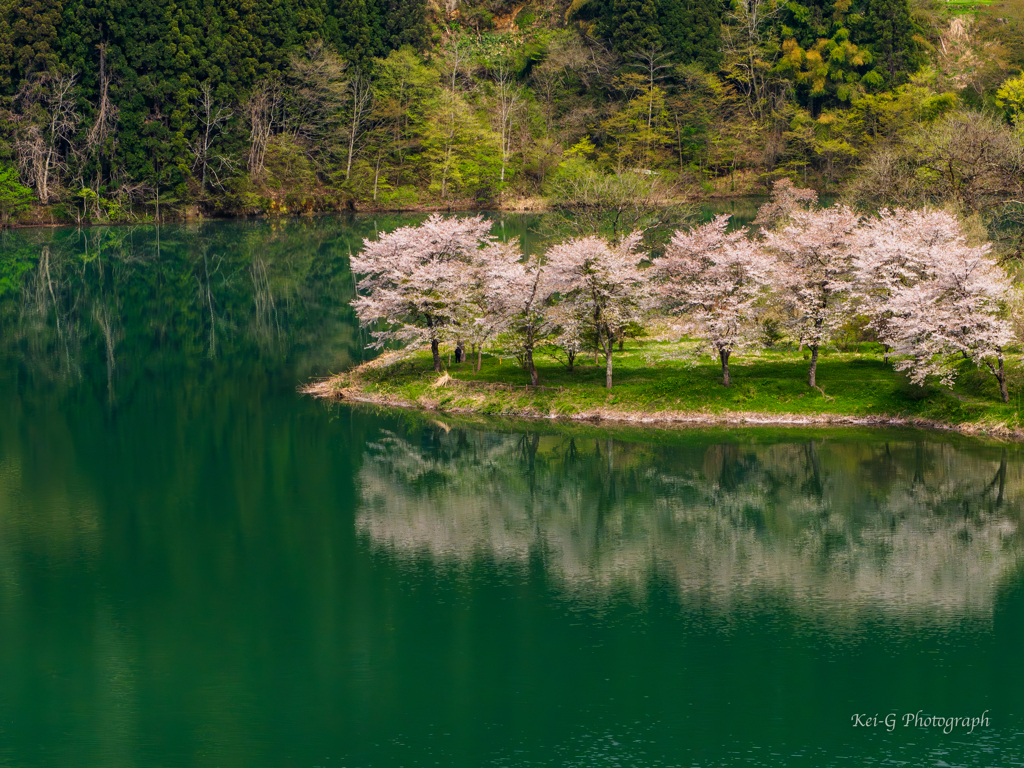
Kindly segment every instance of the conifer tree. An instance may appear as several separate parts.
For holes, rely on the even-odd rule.
[[[666,50],[671,51],[675,60],[685,63],[698,62],[709,71],[716,71],[722,64],[721,3],[714,0],[658,0],[658,21],[662,43]]]
[[[612,0],[611,14],[607,21],[609,25],[610,37],[616,49],[623,54],[629,54],[638,51],[664,46],[659,25],[657,0]]]
[[[917,33],[917,26],[911,15],[908,0],[867,0],[864,11],[865,21],[865,29],[863,35],[863,43],[874,49],[876,67],[884,72],[890,86],[897,85],[903,75],[912,72],[920,62],[918,53],[920,46],[915,38]]]
[[[60,43],[58,33],[64,6],[63,0],[14,0],[8,6],[9,29],[7,33],[11,49],[11,60],[17,81],[37,72],[45,71],[59,64]]]
[[[426,45],[429,32],[427,21],[427,7],[426,0],[375,0],[375,13],[380,22],[381,33],[380,42],[383,54],[407,45],[420,50]]]

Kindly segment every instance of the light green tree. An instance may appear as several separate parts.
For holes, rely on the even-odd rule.
[[[997,91],[997,104],[1006,109],[1013,124],[1024,128],[1024,72],[1015,78],[1007,79]]]
[[[493,199],[501,188],[501,147],[499,137],[472,109],[461,94],[444,91],[426,123],[423,135],[422,156],[430,182],[430,191],[449,203],[459,198]]]
[[[28,209],[35,198],[31,190],[20,183],[16,171],[10,166],[0,164],[0,226],[9,226],[12,219],[19,213]]]

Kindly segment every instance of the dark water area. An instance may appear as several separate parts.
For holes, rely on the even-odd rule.
[[[354,289],[347,256],[367,236],[408,219],[326,219],[175,226],[2,234],[0,257],[0,766],[381,766],[1009,766],[1024,763],[1024,536],[1024,452],[1021,447],[916,431],[762,430],[629,434],[584,427],[467,425],[443,416],[323,405],[296,394],[297,384],[361,361],[365,342],[348,307]],[[977,728],[904,725],[917,712],[925,716],[989,718]],[[531,237],[529,220],[506,218],[505,235]]]

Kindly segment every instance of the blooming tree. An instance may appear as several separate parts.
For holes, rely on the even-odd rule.
[[[895,364],[896,370],[909,370],[912,382],[921,383],[930,376],[935,376],[945,385],[951,385],[956,373],[955,362],[966,359],[987,368],[997,380],[1003,402],[1009,402],[1003,350],[1014,338],[1009,322],[1000,318],[1001,304],[1008,296],[1010,285],[1004,273],[988,255],[991,246],[971,247],[960,237],[934,252],[935,260],[928,266],[925,278],[916,284],[896,291],[884,306],[890,318],[884,329],[883,339],[900,358]]]
[[[459,344],[467,341],[476,352],[475,371],[480,371],[483,347],[504,332],[508,326],[508,320],[500,277],[510,264],[515,264],[522,256],[518,241],[510,242],[496,242],[474,252],[470,262],[466,267],[463,301],[456,302],[454,318],[449,331],[455,335]]]
[[[866,219],[852,234],[856,288],[862,312],[870,318],[868,327],[874,329],[884,344],[889,334],[888,327],[892,319],[889,302],[899,292],[929,278],[930,266],[941,262],[949,249],[964,244],[961,228],[955,217],[942,211],[897,209],[880,211],[878,215]]]
[[[749,239],[746,228],[730,233],[726,232],[730,216],[720,216],[703,226],[685,231],[677,231],[668,245],[664,256],[654,259],[653,268],[662,305],[670,311],[688,314],[709,349],[721,361],[724,386],[730,386],[729,358],[732,353],[752,342],[757,332],[755,306],[770,283],[775,262],[771,254]]]
[[[576,314],[574,306],[566,304],[553,304],[549,309],[547,314],[556,330],[555,342],[565,355],[568,371],[573,373],[575,361],[579,354],[583,352],[587,346],[586,334],[587,330],[587,323]]]
[[[788,222],[779,231],[764,233],[763,244],[779,260],[774,276],[795,315],[792,324],[795,334],[812,350],[808,379],[810,387],[816,386],[816,366],[820,347],[831,340],[847,318],[847,311],[853,291],[853,237],[861,218],[847,207],[838,205],[827,209],[795,209],[789,213]]]
[[[791,180],[785,178],[774,181],[769,201],[760,207],[753,225],[766,229],[772,229],[788,222],[791,216],[798,211],[806,211],[816,206],[818,199],[817,191],[811,189],[796,187]]]
[[[446,219],[434,214],[421,225],[400,228],[373,241],[365,239],[363,252],[351,258],[352,271],[360,276],[353,308],[363,324],[387,323],[387,329],[373,332],[372,348],[380,349],[389,342],[397,341],[410,348],[429,342],[435,371],[441,372],[439,343],[474,310],[466,305],[476,298],[472,290],[472,265],[477,261],[479,249],[495,244],[490,232],[491,226],[482,216]]]
[[[637,266],[646,256],[638,251],[642,233],[632,233],[615,246],[598,237],[584,237],[553,246],[547,253],[547,268],[551,289],[559,294],[564,305],[561,312],[570,311],[583,327],[595,334],[606,361],[606,387],[611,389],[613,372],[612,352],[616,335],[628,325],[642,323],[651,305],[652,293],[649,279]]]
[[[552,289],[548,274],[538,257],[534,256],[523,259],[517,249],[501,253],[494,250],[488,264],[488,301],[495,317],[500,318],[503,329],[513,340],[517,353],[521,353],[523,364],[530,376],[531,384],[536,387],[540,382],[534,359],[534,352],[537,346],[550,336],[555,326],[549,311],[549,300],[552,294]]]

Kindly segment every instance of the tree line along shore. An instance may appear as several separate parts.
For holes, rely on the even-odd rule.
[[[946,211],[895,209],[864,217],[845,205],[820,206],[815,193],[780,180],[751,228],[728,229],[728,216],[676,231],[660,247],[640,230],[615,236],[577,235],[525,256],[516,242],[498,242],[484,219],[432,216],[421,225],[403,227],[367,242],[351,264],[359,279],[353,308],[378,350],[392,349],[375,361],[312,388],[313,393],[376,401],[524,415],[570,415],[612,408],[618,415],[661,412],[666,420],[680,420],[679,413],[749,411],[776,414],[829,414],[829,418],[906,417],[936,421],[998,419],[1005,429],[1018,418],[1009,394],[1015,380],[1021,297],[987,243],[972,244],[958,219]],[[719,368],[716,385],[708,376],[707,357]],[[595,387],[598,366],[602,369],[603,394]],[[828,353],[819,371],[819,354]]]
[[[323,210],[442,210],[489,207],[575,211],[622,208],[637,200],[652,208],[709,195],[766,193],[778,177],[844,197],[853,205],[917,207],[940,200],[997,232],[1005,219],[1019,217],[1022,183],[1021,125],[1024,101],[1024,7],[1019,0],[936,2],[932,0],[731,0],[297,0],[235,4],[209,0],[186,4],[100,0],[6,0],[0,3],[0,224],[123,222],[205,216],[300,213]]]

